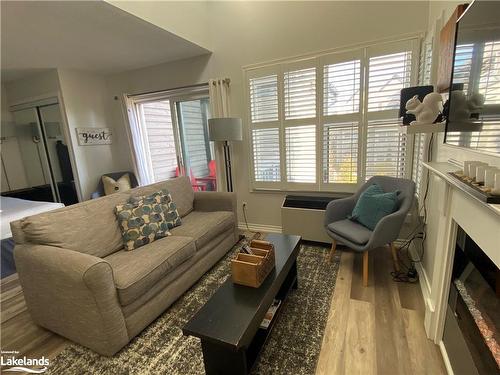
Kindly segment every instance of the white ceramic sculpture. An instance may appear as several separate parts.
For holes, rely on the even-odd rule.
[[[411,122],[410,125],[425,124],[431,124],[435,121],[439,114],[441,110],[442,96],[438,93],[434,92],[426,95],[421,103],[417,95],[413,96],[410,100],[407,101],[405,108],[407,109],[406,113],[415,115],[416,120]]]

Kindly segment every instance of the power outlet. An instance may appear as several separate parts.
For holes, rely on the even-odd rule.
[[[242,202],[242,207],[245,208],[247,207],[247,202]]]

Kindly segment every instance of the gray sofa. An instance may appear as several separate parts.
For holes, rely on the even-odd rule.
[[[16,244],[14,255],[28,310],[35,323],[97,352],[104,355],[113,355],[138,334],[189,288],[224,255],[228,252],[237,241],[236,212],[236,199],[234,193],[202,192],[193,192],[189,179],[184,176],[175,179],[141,187],[22,219],[11,224],[13,234]],[[114,212],[114,207],[126,201],[131,196],[150,194],[163,188],[169,190],[182,218],[182,225],[171,230],[172,235],[132,251],[124,251],[121,236]]]

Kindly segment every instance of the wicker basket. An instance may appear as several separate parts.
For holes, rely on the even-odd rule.
[[[258,288],[275,266],[275,261],[274,246],[270,243],[266,241],[252,240],[250,246],[254,254],[253,255],[242,253],[238,253],[236,258],[232,260],[231,264],[232,270],[232,281],[234,283],[251,287]]]

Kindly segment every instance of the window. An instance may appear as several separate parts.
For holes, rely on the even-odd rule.
[[[399,131],[400,123],[398,116],[398,111],[400,104],[400,90],[411,85],[412,50],[390,54],[378,54],[369,58],[368,75],[368,101],[365,174],[366,179],[376,175],[383,175],[395,177],[405,177],[407,173],[407,136]]]
[[[213,146],[209,140],[208,135],[209,102],[207,86],[200,89],[167,91],[159,93],[131,96],[126,99],[129,118],[131,139],[139,178],[142,184],[147,184],[172,178],[181,175],[186,175],[190,177],[194,190],[216,190],[215,164]]]
[[[359,111],[359,104],[360,100],[359,96],[361,71],[360,73],[360,60],[355,60],[334,64],[324,66],[324,115],[335,115],[351,113],[355,113]]]
[[[277,80],[277,75],[270,75],[272,76],[261,77],[250,80],[251,111],[251,117],[253,123],[272,121],[278,121],[278,103]]]
[[[323,183],[353,184],[357,182],[358,146],[358,130],[359,124],[356,122],[327,124],[324,126],[323,143],[323,164],[324,168],[323,173]]]
[[[246,70],[248,89],[250,132],[252,144],[252,180],[254,189],[325,190],[355,191],[359,183],[374,175],[385,175],[403,177],[411,177],[411,164],[407,154],[412,152],[406,134],[400,132],[400,122],[398,116],[400,89],[416,83],[417,72],[412,70],[417,52],[417,38],[401,42],[384,44],[342,52],[315,56]]]
[[[409,86],[411,69],[411,50],[394,54],[371,57],[369,61],[368,98],[368,112],[385,110],[398,109],[400,104],[400,90]]]
[[[285,92],[284,96],[285,106],[285,119],[293,119],[310,118],[316,116],[316,75],[315,68],[310,68],[285,73],[284,78],[284,82]]]
[[[253,129],[252,133],[253,147],[253,155],[255,176],[255,180],[261,182],[278,182],[281,180],[280,169],[280,158],[279,135],[279,128],[270,128],[268,129]]]
[[[289,127],[285,129],[286,149],[286,169],[288,182],[314,183],[316,178],[316,136],[316,125],[307,125],[305,126]]]
[[[175,144],[175,139],[169,100],[162,100],[143,104],[138,106],[140,117],[144,126],[144,132],[147,142],[147,148],[151,164],[151,168],[153,173],[154,181],[161,181],[175,177],[175,172],[178,165],[177,160],[177,154]]]

